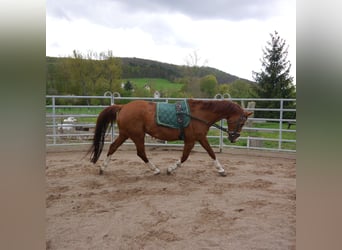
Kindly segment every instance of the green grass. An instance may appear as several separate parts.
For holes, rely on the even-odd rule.
[[[242,130],[241,137],[255,137],[259,138],[278,139],[279,137],[279,131],[258,131]],[[268,122],[266,123],[254,123],[251,128],[256,128],[279,129],[280,123]],[[240,139],[234,144],[229,141],[225,132],[223,135],[224,140],[223,141],[225,145],[240,146],[247,146],[247,139]],[[278,149],[279,146],[277,141],[270,141],[262,140],[260,147],[274,149]],[[281,149],[296,150],[296,142],[282,142]],[[282,131],[282,139],[296,140],[296,132],[286,132]],[[210,136],[219,136],[221,131],[216,129],[214,130],[210,130],[208,134]],[[215,145],[219,145],[219,138],[209,138],[208,140],[210,144]],[[282,129],[287,129],[287,125],[285,122],[282,126]],[[296,125],[292,125],[290,130],[296,130]],[[227,127],[226,121],[224,122],[222,127]]]
[[[246,137],[247,136],[255,137],[272,138],[278,138],[279,136],[279,132],[277,131],[253,131],[251,132],[247,131],[249,132],[244,132]],[[268,122],[270,123],[257,123],[253,125],[253,127],[258,128],[278,129],[280,129],[280,124],[278,123],[274,123]],[[283,130],[282,135],[282,139],[295,140],[296,140],[296,132],[284,132]],[[282,125],[282,129],[287,129],[287,123],[283,123]],[[296,130],[296,125],[292,125],[290,129],[292,130]],[[277,142],[270,142],[266,141],[264,142],[267,146],[267,144],[273,144]],[[284,145],[289,145],[293,143],[285,143],[284,141]]]
[[[178,91],[182,88],[183,84],[179,83],[174,83],[169,81],[165,79],[159,78],[130,78],[128,79],[124,79],[121,81],[125,82],[129,80],[131,82],[139,88],[144,88],[144,87],[147,83],[151,88],[152,90],[165,91]]]
[[[280,135],[278,131],[259,131],[243,130],[241,134],[241,137],[255,137],[259,138],[278,139]],[[252,127],[253,128],[279,129],[280,129],[280,125],[279,123],[271,122],[267,122],[265,123],[254,123]],[[279,145],[277,141],[269,141],[265,140],[260,143],[262,143],[261,147],[277,149]],[[283,130],[282,135],[282,139],[295,140],[296,140],[296,132],[284,132]],[[296,148],[296,143],[294,142],[282,142],[281,147],[282,149],[286,149],[295,150]],[[247,141],[245,138],[244,140],[240,140],[235,144],[242,146],[247,146]],[[285,124],[282,124],[282,129],[287,129],[287,123],[283,123]],[[292,125],[290,130],[296,130],[296,125]]]

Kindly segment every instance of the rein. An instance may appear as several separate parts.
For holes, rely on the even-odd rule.
[[[228,129],[222,127],[222,126],[215,124],[217,123],[211,124],[208,122],[199,118],[193,116],[188,114],[185,115],[187,115],[192,119],[199,121],[203,123],[204,123],[209,126],[213,126],[223,131],[223,132],[227,132],[227,133],[229,132]]]
[[[229,133],[227,134],[233,135],[238,134],[237,132],[239,128],[239,126],[236,126],[234,131],[232,131],[232,132],[227,129],[229,128],[223,128],[222,126],[218,125],[215,123],[211,124],[208,122],[199,118],[193,116],[189,114],[185,114],[187,115],[192,119],[199,121],[206,124],[206,125],[215,127],[219,129],[224,132]],[[241,115],[240,119],[235,123],[240,124],[243,119],[243,115]]]
[[[221,130],[224,132],[228,133],[228,129],[225,128],[220,126],[221,125],[217,125],[216,123],[210,125],[210,123],[206,121],[196,117],[188,114],[188,115],[190,118],[195,120],[198,121],[202,122],[209,126],[212,126]]]
[[[221,127],[223,126],[218,125],[215,123],[211,126],[213,126],[223,131],[224,132],[229,133],[228,129]]]

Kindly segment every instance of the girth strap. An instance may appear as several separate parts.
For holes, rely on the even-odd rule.
[[[179,139],[182,140],[184,140],[185,136],[184,131],[184,114],[185,114],[182,110],[182,106],[180,102],[176,102],[178,103],[175,103],[175,107],[176,113],[177,121],[179,125],[180,129]]]

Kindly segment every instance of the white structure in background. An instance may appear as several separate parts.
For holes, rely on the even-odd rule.
[[[76,121],[77,123],[77,119],[74,117],[69,117],[65,119],[64,118],[63,123],[59,123],[58,125],[58,129],[62,131],[65,130],[73,130],[76,128],[73,126]]]
[[[151,91],[151,87],[146,83],[144,86],[144,90],[145,89],[150,92]]]
[[[160,98],[160,92],[159,91],[155,91],[154,94],[154,98]]]
[[[68,123],[69,122],[73,123],[77,121],[78,120],[74,117],[69,117],[65,119],[62,121]]]

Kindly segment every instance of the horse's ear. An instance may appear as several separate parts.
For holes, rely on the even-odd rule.
[[[253,112],[245,111],[246,116],[248,117],[253,114]]]

